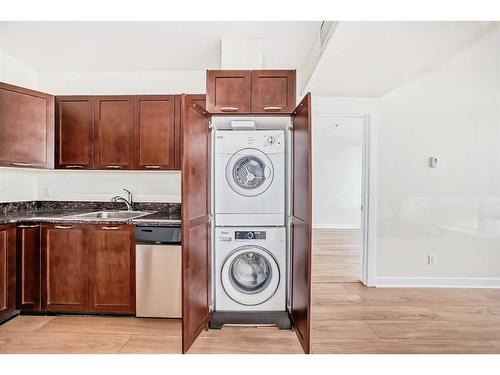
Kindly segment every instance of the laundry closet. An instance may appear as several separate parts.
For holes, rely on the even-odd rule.
[[[184,95],[181,100],[182,182],[182,211],[183,349],[186,353],[203,329],[219,329],[226,325],[274,325],[282,329],[294,329],[305,352],[310,352],[311,244],[311,100],[309,93],[296,107],[295,71],[262,70],[258,71],[223,71],[207,71],[207,95]]]

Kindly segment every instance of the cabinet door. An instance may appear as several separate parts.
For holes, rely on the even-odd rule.
[[[207,327],[209,316],[210,249],[211,240],[210,235],[211,225],[210,214],[210,135],[208,114],[201,105],[204,97],[187,95],[182,97],[182,141],[183,147],[182,164],[182,224],[182,349],[185,354],[203,329]]]
[[[96,142],[95,146],[96,158],[96,169],[105,169],[109,170],[118,169],[133,169],[133,99],[129,96],[112,96],[108,97],[95,97]]]
[[[42,282],[42,310],[53,312],[85,312],[88,308],[88,255],[85,226],[73,225],[43,225],[42,230],[42,268],[41,272]]]
[[[251,71],[221,70],[212,70],[207,72],[207,110],[211,113],[251,113]]]
[[[21,224],[17,226],[17,309],[24,311],[40,311],[41,307],[41,262],[40,225],[36,224]]]
[[[134,128],[134,169],[158,170],[163,169],[174,169],[175,161],[174,143],[175,139],[175,113],[174,96],[136,96],[134,99],[134,111],[135,115]]]
[[[0,225],[0,322],[4,319],[12,315],[16,307],[16,233],[15,225]]]
[[[292,113],[295,108],[296,87],[295,70],[258,70],[252,72],[252,113]]]
[[[292,118],[293,123],[292,136],[292,192],[291,199],[292,203],[291,212],[292,219],[291,226],[291,273],[292,278],[291,285],[291,316],[295,331],[306,354],[310,352],[311,289],[311,253],[312,245],[311,241],[312,213],[312,182],[311,149],[311,97],[309,92],[293,113]]]
[[[89,249],[90,253],[89,264],[89,309],[96,312],[129,313],[135,313],[135,234],[133,225],[95,225],[89,231]]]
[[[52,168],[54,164],[54,96],[6,84],[0,83],[0,165],[6,166],[23,167]]]
[[[94,165],[94,102],[92,97],[56,97],[56,168],[65,169],[92,169]]]

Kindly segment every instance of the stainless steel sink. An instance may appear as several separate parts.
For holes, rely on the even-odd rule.
[[[92,220],[99,219],[114,220],[133,219],[144,216],[148,215],[155,212],[135,211],[99,211],[95,212],[73,215],[64,217],[66,219],[74,219],[85,220],[85,219]]]

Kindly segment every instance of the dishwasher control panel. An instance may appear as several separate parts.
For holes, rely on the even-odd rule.
[[[181,234],[182,232],[180,227],[162,227],[140,226],[136,226],[136,244],[162,244],[181,245]]]

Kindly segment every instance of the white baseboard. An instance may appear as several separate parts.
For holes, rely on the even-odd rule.
[[[416,277],[409,277],[405,278],[401,277],[374,277],[374,287],[426,287],[430,288],[434,287],[447,288],[500,288],[500,278],[448,278]]]
[[[332,225],[326,224],[321,224],[317,225],[313,225],[313,229],[356,229],[360,230],[361,229],[359,225],[355,225],[335,224],[330,224]]]

